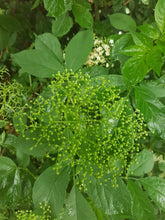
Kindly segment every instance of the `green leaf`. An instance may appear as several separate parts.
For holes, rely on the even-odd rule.
[[[144,119],[148,124],[148,126],[150,130],[155,132],[163,138],[165,138],[165,125],[164,127],[165,121],[165,107],[154,94],[155,93],[151,91],[151,88],[148,88],[146,84],[135,87],[135,100],[136,108],[137,108],[143,113]]]
[[[34,205],[38,210],[40,206],[40,203],[43,203],[47,201],[53,209],[53,211],[52,209],[53,215],[58,215],[60,212],[63,206],[65,197],[66,195],[66,190],[69,180],[69,168],[66,167],[62,169],[59,175],[56,174],[56,171],[53,170],[53,167],[49,167],[43,172],[41,174],[37,179],[34,184],[33,191],[33,201]]]
[[[0,215],[0,220],[5,220],[9,218],[5,217],[1,212]]]
[[[161,69],[163,64],[163,59],[161,51],[159,50],[157,46],[153,47],[153,49],[147,53],[146,59],[147,65],[151,68],[160,76]]]
[[[22,151],[21,152],[18,148],[16,152],[17,161],[20,167],[27,167],[29,165],[30,161],[30,156],[26,154],[25,155]]]
[[[58,60],[61,64],[62,66],[63,58],[63,54],[59,40],[52,34],[48,33],[44,33],[44,34],[37,36],[36,37],[35,44],[35,48],[38,50],[42,50],[44,52],[49,53],[49,55],[53,55],[51,56]]]
[[[137,156],[134,157],[131,164],[128,169],[127,175],[130,176],[128,175],[135,176],[143,176],[145,174],[149,173],[152,169],[154,165],[153,153],[148,151],[144,149],[144,150],[140,152]]]
[[[136,84],[143,80],[145,76],[149,70],[148,66],[146,64],[145,60],[145,56],[136,56],[127,60],[124,65],[122,69],[123,78],[125,83],[129,86],[135,85]]]
[[[145,192],[143,192],[140,186],[136,182],[130,181],[128,179],[127,184],[128,190],[130,191],[132,198],[133,202],[132,204],[132,208],[134,219],[141,220],[155,220],[155,215],[154,210],[152,204],[146,195]]]
[[[114,27],[119,30],[128,31],[135,31],[136,29],[136,24],[134,20],[129,16],[125,14],[119,13],[114,13],[116,14],[108,15],[108,16],[113,27]]]
[[[0,27],[0,50],[1,50],[5,49],[8,45],[9,41],[9,36],[10,38],[9,32],[5,30],[5,29]]]
[[[21,192],[21,183],[19,171],[16,166],[16,165],[11,159],[7,157],[1,156],[0,159],[0,199],[1,197],[0,203],[0,207],[4,206],[5,205],[11,205],[16,207],[17,206],[17,202],[20,200]]]
[[[152,200],[158,207],[164,211],[165,211],[165,179],[154,176],[153,177],[149,177],[142,179],[140,179],[140,181],[142,184],[144,188]]]
[[[147,51],[146,47],[138,45],[133,45],[129,46],[125,48],[120,52],[123,54],[129,56],[135,56],[144,55],[148,50]]]
[[[134,43],[139,46],[144,47],[148,50],[150,50],[153,46],[153,40],[147,36],[146,36],[141,33],[137,32],[133,32],[131,33]]]
[[[90,184],[88,180],[87,187],[87,193],[94,204],[99,208],[107,215],[114,215],[119,217],[128,218],[131,216],[131,198],[126,186],[122,180],[121,179],[117,179],[117,181],[118,187],[112,187],[113,181],[112,177],[110,177],[107,183],[102,183],[104,184],[100,185],[99,180],[93,177],[88,178],[91,182]]]
[[[163,32],[165,28],[165,1],[163,0],[158,0],[158,1],[155,8],[155,20],[157,24],[157,25],[159,28],[161,32]]]
[[[67,14],[69,13],[64,13],[66,14],[63,14],[60,16],[53,22],[52,27],[52,32],[55,36],[60,37],[61,37],[69,32],[70,28],[73,26],[73,22],[72,18]]]
[[[93,44],[93,34],[91,30],[84,30],[86,31],[81,31],[73,37],[66,47],[66,52],[65,56],[66,66],[67,69],[72,69],[74,72],[80,68],[85,62],[92,48]]]
[[[101,66],[95,65],[91,67],[85,67],[81,69],[83,70],[81,70],[83,74],[87,74],[91,76],[89,77],[94,77],[98,76],[107,75],[109,74],[109,72],[108,68],[103,67]]]
[[[35,0],[35,2],[33,4],[32,9],[31,7],[32,10],[36,8],[37,8],[40,3],[40,0]]]
[[[93,24],[93,18],[91,14],[87,8],[80,4],[75,3],[74,5],[73,3],[72,11],[76,21],[81,27],[86,28],[92,28]]]
[[[64,216],[61,218],[64,220],[84,220],[86,219],[95,220],[97,219],[94,212],[91,207],[89,203],[86,200],[81,193],[77,188],[76,186],[73,186],[71,191],[65,204],[66,208],[65,207]]]
[[[160,33],[156,25],[155,26],[155,22],[154,24],[144,24],[140,26],[136,27],[141,31],[142,34],[146,35],[146,36],[151,38],[154,39],[158,39],[160,35]]]
[[[5,15],[0,15],[0,27],[4,28],[6,31],[11,32],[16,32],[20,30],[21,30],[21,26],[19,22],[15,17],[8,15],[7,15],[3,14]]]
[[[45,9],[49,12],[48,15],[53,17],[57,17],[65,13],[69,10],[71,10],[72,4],[72,0],[44,0],[44,5]]]
[[[122,36],[116,41],[112,49],[112,53],[111,56],[112,60],[118,60],[122,63],[124,63],[128,58],[128,57],[122,54],[121,53],[121,52],[123,49],[124,48],[131,45],[132,44],[133,44],[132,36],[129,34],[125,34]]]

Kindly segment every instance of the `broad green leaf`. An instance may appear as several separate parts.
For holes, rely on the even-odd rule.
[[[114,215],[119,217],[128,218],[131,216],[131,198],[129,193],[124,183],[121,179],[117,179],[117,181],[118,187],[114,187],[112,186],[113,182],[112,177],[110,177],[107,183],[102,183],[104,184],[100,185],[99,180],[93,177],[90,177],[91,182],[90,184],[88,180],[87,187],[87,193],[94,204],[99,208],[107,215]]]
[[[64,220],[84,220],[86,219],[95,220],[97,219],[94,212],[91,207],[89,203],[83,196],[79,190],[78,190],[76,186],[73,186],[71,191],[65,204],[66,209],[65,207],[64,216],[61,218]]]
[[[153,49],[147,53],[146,58],[147,65],[151,68],[160,76],[161,69],[163,64],[163,59],[161,51],[159,50],[157,46],[153,47]]]
[[[19,166],[22,167],[27,167],[29,165],[30,161],[30,156],[24,153],[18,149],[17,148],[16,153],[17,161]]]
[[[74,5],[73,3],[72,11],[76,21],[81,27],[86,28],[92,28],[93,24],[93,18],[91,14],[87,8],[80,4],[75,3]]]
[[[112,53],[111,56],[112,60],[118,60],[122,63],[123,63],[129,58],[121,53],[121,52],[123,49],[124,48],[129,46],[133,44],[132,36],[129,34],[125,34],[122,36],[116,41],[112,49]]]
[[[158,0],[158,1],[155,8],[155,20],[157,24],[157,25],[159,28],[161,32],[163,32],[165,28],[165,1],[163,0]]]
[[[64,71],[64,67],[63,66],[55,57],[56,56],[52,56],[52,52],[49,51],[49,49],[41,50],[36,50],[28,49],[30,50],[25,50],[12,55],[13,60],[21,67],[22,72],[26,72],[34,76],[41,78],[52,78],[52,74],[56,74],[59,71],[63,72]]]
[[[132,159],[132,162],[128,169],[127,175],[136,176],[143,176],[145,174],[149,173],[152,169],[154,165],[153,153],[148,151],[148,150],[143,149],[145,150],[142,151],[136,156]]]
[[[159,177],[153,176],[154,177],[149,177],[142,179],[140,179],[140,181],[142,184],[147,193],[155,204],[161,209],[164,211],[165,211],[165,179]]]
[[[136,24],[134,20],[129,16],[125,14],[119,13],[114,13],[116,14],[108,15],[108,16],[113,27],[114,27],[119,30],[128,31],[135,31],[136,29]]]
[[[91,67],[85,67],[81,69],[83,70],[81,70],[83,74],[87,74],[90,75],[91,78],[94,77],[98,76],[107,75],[109,74],[109,70],[106,68],[101,66],[95,65]]]
[[[66,47],[65,55],[66,67],[67,69],[71,69],[74,71],[78,70],[85,62],[92,48],[93,44],[93,34],[91,30],[84,30],[86,31],[81,31],[73,37]]]
[[[129,56],[136,56],[143,55],[148,51],[147,48],[141,45],[142,46],[138,45],[132,45],[130,46],[129,46],[125,48],[120,52],[123,54]]]
[[[158,39],[160,35],[160,33],[158,29],[155,24],[156,23],[152,24],[144,24],[140,26],[139,26],[136,28],[140,30],[142,34],[146,35],[146,36],[151,38],[154,39]]]
[[[131,181],[128,180],[127,183],[128,190],[130,191],[132,198],[133,202],[132,203],[132,210],[134,218],[138,220],[155,220],[155,216],[154,209],[151,202],[148,198],[145,193],[141,188],[140,185],[135,182]]]
[[[41,50],[46,52],[50,54],[51,55],[56,59],[62,64],[63,60],[63,54],[59,40],[52,34],[48,33],[44,33],[44,34],[37,36],[36,37],[35,43],[35,47],[37,50]]]
[[[143,80],[145,76],[149,70],[148,66],[146,65],[145,56],[136,56],[127,60],[124,65],[122,69],[123,78],[125,83],[129,86],[135,85],[136,84]]]
[[[1,212],[0,215],[0,220],[5,220],[9,218],[5,217]]]
[[[69,13],[64,13],[66,14],[63,14],[60,16],[53,22],[52,27],[52,32],[55,36],[60,37],[61,37],[69,32],[70,28],[73,26],[73,22],[72,18],[67,14]]]
[[[140,85],[142,86],[135,87],[135,100],[136,108],[137,108],[143,113],[144,119],[148,124],[148,126],[150,130],[155,132],[163,138],[165,138],[165,128],[164,123],[165,125],[165,107],[154,94],[154,92],[152,92],[150,88],[149,88],[145,85]]]
[[[0,50],[2,50],[6,48],[8,46],[9,42],[9,36],[10,38],[9,32],[4,29],[5,28],[0,27]]]
[[[62,208],[64,203],[64,201],[66,194],[66,190],[69,180],[69,168],[66,167],[62,169],[59,175],[56,174],[56,171],[53,170],[53,167],[49,167],[43,172],[41,174],[37,179],[34,184],[33,191],[33,202],[35,207],[38,208],[40,207],[40,203],[43,203],[47,201],[53,209],[53,211],[52,209],[53,215],[58,215]]]
[[[3,14],[5,15],[0,15],[0,27],[4,28],[6,31],[11,32],[15,32],[21,30],[21,26],[19,22],[15,17],[8,15]]]
[[[20,201],[21,191],[21,183],[19,170],[17,169],[16,165],[11,159],[7,157],[1,156],[0,159],[0,198],[0,207],[4,206],[5,205],[11,205],[16,207],[17,206],[17,202]]]
[[[48,15],[53,17],[57,17],[65,13],[69,10],[71,10],[72,4],[72,0],[44,0],[44,6],[47,11],[48,11]]]
[[[131,33],[134,43],[139,46],[144,47],[148,50],[150,50],[153,46],[153,40],[147,36],[146,36],[141,33],[137,32],[133,32]]]

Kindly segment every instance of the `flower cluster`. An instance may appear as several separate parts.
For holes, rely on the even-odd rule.
[[[85,64],[85,65],[90,66],[99,65],[104,66],[108,68],[109,67],[110,57],[111,44],[106,42],[105,41],[103,38],[99,38],[95,36],[94,45],[92,50]]]
[[[59,73],[49,86],[49,95],[46,97],[40,95],[30,107],[27,115],[29,123],[23,135],[26,140],[32,139],[35,143],[31,150],[35,148],[39,150],[42,143],[47,143],[50,149],[45,153],[56,162],[54,168],[58,174],[61,168],[66,165],[73,167],[76,171],[75,176],[83,175],[83,180],[85,180],[87,175],[93,175],[101,179],[105,174],[113,173],[115,179],[116,174],[122,175],[128,165],[128,160],[133,157],[135,153],[139,150],[138,140],[144,136],[143,125],[143,120],[138,112],[133,112],[128,106],[126,99],[120,97],[118,90],[103,78],[96,79],[97,83],[93,84],[89,75],[83,75],[80,73],[66,72],[62,74]],[[120,161],[121,167],[117,166]],[[30,136],[26,135],[30,131]]]
[[[0,82],[0,116],[4,119],[9,119],[13,117],[15,111],[16,111],[23,105],[24,101],[23,99],[24,99],[26,93],[26,89],[19,83],[15,80],[12,81],[14,82]],[[3,75],[7,73],[4,69],[0,70],[0,77],[3,81]]]

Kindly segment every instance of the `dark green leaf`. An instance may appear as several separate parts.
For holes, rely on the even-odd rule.
[[[49,13],[47,14],[50,16],[57,17],[65,13],[69,10],[71,10],[72,4],[72,0],[44,0],[44,4],[45,8]]]
[[[142,190],[140,186],[135,182],[131,181],[127,181],[128,184],[127,185],[129,191],[130,191],[132,198],[133,201],[132,206],[133,215],[135,219],[140,220],[155,220],[155,216],[154,211],[152,204],[146,195]]]
[[[89,203],[86,200],[81,193],[77,188],[78,187],[73,186],[73,187],[65,204],[66,208],[65,207],[64,216],[61,218],[64,220],[84,220],[86,219],[95,220],[97,219],[94,212],[91,207]]]
[[[53,208],[53,215],[58,215],[61,210],[63,206],[65,197],[66,195],[66,190],[69,180],[69,169],[67,168],[62,169],[59,175],[56,174],[56,171],[53,170],[53,167],[49,167],[39,176],[34,184],[33,191],[33,202],[36,208],[38,208],[40,207],[40,203],[43,203],[47,201]]]
[[[66,60],[66,67],[67,69],[71,69],[74,71],[78,70],[85,62],[92,48],[93,44],[93,34],[91,30],[84,30],[86,31],[81,31],[73,37],[69,43],[66,48],[66,52],[65,56]]]
[[[108,16],[113,27],[114,27],[119,30],[128,31],[135,31],[136,29],[136,24],[134,20],[129,16],[125,14],[119,13],[114,13],[116,14],[108,15]]]
[[[154,48],[153,46],[153,49],[147,53],[146,59],[147,65],[151,68],[160,76],[161,69],[163,64],[163,58],[161,52],[156,45]]]
[[[129,167],[127,174],[133,176],[142,176],[147,173],[149,173],[152,169],[154,165],[153,154],[152,152],[148,152],[150,151],[143,149],[145,150],[141,151],[138,155],[134,157],[130,166]]]
[[[135,88],[135,98],[136,108],[137,108],[143,113],[145,121],[148,123],[148,128],[149,126],[150,130],[155,132],[163,138],[165,138],[165,125],[164,127],[165,121],[165,107],[158,99],[151,90],[151,88],[148,88],[147,85],[142,85]]]
[[[113,187],[111,177],[110,178],[107,183],[103,183],[103,185],[100,185],[99,180],[95,179],[94,177],[90,177],[91,183],[87,183],[87,193],[94,204],[99,208],[107,215],[113,215],[120,216],[128,218],[131,216],[131,198],[129,193],[124,183],[121,179],[117,179],[117,181],[118,187]]]
[[[10,38],[9,32],[5,30],[5,29],[0,27],[0,50],[1,50],[5,49],[8,45],[9,41],[9,36]]]
[[[73,14],[77,23],[82,27],[85,28],[92,28],[93,24],[93,18],[91,14],[87,8],[80,4],[75,3],[72,8]]]
[[[67,14],[69,13],[66,13],[60,16],[53,22],[52,27],[52,32],[55,36],[60,37],[68,33],[70,29],[73,25],[73,21],[71,17]]]
[[[123,78],[125,83],[129,86],[135,85],[136,84],[143,80],[145,76],[149,70],[148,66],[146,64],[145,60],[145,56],[136,56],[127,60],[124,65],[122,69]]]
[[[5,15],[0,15],[0,27],[4,28],[6,31],[11,32],[15,32],[20,30],[21,28],[21,26],[19,22],[15,17],[8,15],[7,15],[3,14]]]
[[[82,70],[81,70],[83,74],[87,74],[91,76],[90,77],[102,76],[103,75],[108,75],[109,70],[106,68],[101,66],[95,65],[96,66],[82,68]]]
[[[158,207],[162,209],[164,212],[165,210],[165,179],[157,177],[152,176],[154,177],[149,177],[142,179],[140,179],[140,181],[144,187],[144,188],[150,197]]]
[[[10,174],[15,172],[16,168],[16,166],[14,162],[9,158],[7,157],[1,156],[0,159],[0,181],[3,181],[3,178],[6,176],[10,175]]]
[[[155,8],[155,20],[157,24],[157,25],[159,28],[161,32],[163,32],[165,28],[165,1],[163,0],[158,0],[158,1]]]

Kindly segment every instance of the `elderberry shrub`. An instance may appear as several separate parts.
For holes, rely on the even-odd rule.
[[[55,78],[48,87],[50,91],[47,97],[41,95],[34,101],[32,105],[28,107],[28,112],[26,115],[29,123],[25,126],[22,135],[26,140],[32,141],[31,150],[37,149],[38,152],[44,142],[48,147],[45,152],[45,156],[51,158],[55,164],[54,168],[58,174],[63,166],[69,166],[75,170],[74,177],[83,176],[81,184],[86,180],[87,175],[92,175],[100,179],[106,174],[112,173],[115,182],[115,175],[124,175],[128,167],[128,162],[139,150],[139,140],[147,134],[143,129],[143,119],[138,111],[134,112],[129,106],[126,98],[120,97],[120,91],[113,86],[103,78],[99,79],[95,78],[94,85],[89,75],[84,75],[80,72],[76,73],[67,71],[64,73],[58,73]],[[121,167],[117,166],[118,162],[120,162]]]

